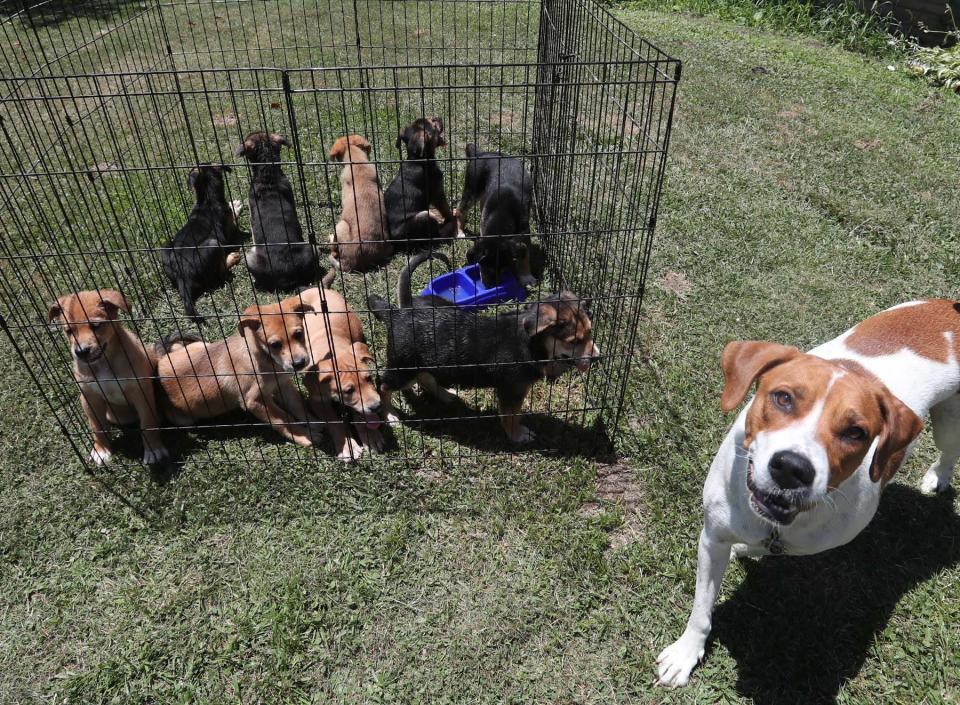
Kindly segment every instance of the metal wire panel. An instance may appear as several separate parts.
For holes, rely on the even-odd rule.
[[[402,127],[420,116],[442,116],[448,145],[438,156],[449,201],[455,205],[463,185],[466,144],[516,155],[533,177],[532,235],[547,255],[543,281],[530,298],[566,288],[587,300],[603,360],[584,375],[572,373],[534,387],[522,409],[539,440],[527,450],[503,439],[494,398],[487,390],[463,390],[455,410],[415,397],[402,402],[406,422],[391,429],[392,446],[368,462],[461,463],[503,453],[577,453],[615,440],[632,359],[667,150],[679,63],[627,29],[593,0],[445,0],[441,1],[215,0],[68,2],[49,0],[34,5],[0,2],[1,130],[4,145],[0,159],[0,294],[3,327],[50,407],[53,423],[67,435],[88,470],[90,441],[64,336],[47,322],[48,306],[61,295],[86,289],[113,288],[123,292],[134,308],[122,321],[147,344],[173,332],[198,332],[162,271],[159,249],[183,224],[194,203],[186,175],[201,162],[228,165],[227,198],[245,200],[251,174],[233,150],[249,131],[284,133],[294,145],[282,157],[306,237],[323,258],[340,213],[340,165],[327,155],[332,142],[343,134],[360,133],[372,144],[371,158],[385,187],[397,174],[402,155],[395,142]],[[334,462],[329,448],[263,442],[265,423],[239,413],[204,421],[194,430],[163,425],[167,438],[196,437],[200,442],[170,441],[178,463]],[[361,275],[339,273],[334,286],[360,315],[379,369],[385,365],[385,332],[367,310],[366,296],[375,292],[395,303],[397,275],[409,256],[399,253],[389,264]],[[258,292],[241,264],[229,281],[197,302],[208,323],[200,331],[207,341],[232,335],[243,308],[291,296]],[[135,440],[113,462],[132,470],[140,467]],[[443,247],[457,266],[463,265],[467,243],[458,240]],[[417,272],[415,290],[442,271],[435,260]],[[495,316],[516,306],[502,303],[484,314]],[[246,433],[251,439],[238,445],[225,440]]]

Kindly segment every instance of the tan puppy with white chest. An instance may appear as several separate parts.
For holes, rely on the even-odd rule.
[[[310,394],[310,405],[316,415],[329,420],[336,418],[337,422],[329,425],[339,459],[349,461],[355,458],[368,447],[379,452],[383,446],[380,415],[381,401],[374,374],[375,361],[365,341],[360,319],[339,292],[328,289],[311,288],[300,293],[300,299],[314,310],[303,317],[312,359],[310,371],[305,377],[305,384]],[[334,400],[360,417],[354,426],[360,439],[360,447],[355,443],[349,430],[340,423],[331,405]]]
[[[712,463],[703,489],[704,525],[700,538],[694,604],[684,633],[658,656],[659,683],[671,687],[684,686],[704,651],[714,605],[730,555],[813,554],[848,543],[866,527],[877,510],[883,488],[905,462],[928,415],[940,457],[925,474],[920,488],[927,493],[947,491],[960,455],[960,302],[941,300],[912,301],[871,316],[838,337],[806,353],[792,347],[759,341],[738,341],[727,344],[722,361],[725,384],[720,408],[728,412],[737,407],[756,383],[756,394],[739,414]]]
[[[393,249],[389,239],[385,206],[376,168],[367,158],[372,147],[364,137],[355,134],[338,138],[330,150],[330,159],[345,163],[341,176],[342,196],[342,213],[331,240],[331,258],[344,272],[363,271],[383,263],[392,256]]]
[[[286,438],[302,446],[312,446],[313,439],[300,395],[293,382],[294,373],[307,367],[310,360],[303,323],[304,315],[312,309],[294,296],[277,304],[249,306],[238,322],[238,333],[217,342],[192,342],[172,350],[158,361],[158,378],[165,394],[164,409],[171,421],[179,425],[190,425],[198,420],[216,416],[238,409],[244,409],[265,422]]]
[[[48,322],[58,320],[70,345],[75,379],[80,387],[82,408],[95,441],[89,456],[98,466],[110,461],[111,453],[108,433],[111,426],[139,422],[144,446],[143,462],[152,466],[168,459],[169,454],[162,441],[154,387],[155,365],[154,350],[145,348],[138,337],[117,321],[119,310],[130,313],[130,307],[123,295],[116,290],[102,289],[62,296],[48,308]]]

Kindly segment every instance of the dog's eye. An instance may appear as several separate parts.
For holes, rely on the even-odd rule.
[[[298,329],[293,332],[292,336],[294,340],[303,342],[302,341],[304,340],[304,335],[303,331]]]
[[[275,340],[269,343],[270,346],[272,350],[278,351],[282,349],[283,345],[282,341],[278,340]]]
[[[867,437],[867,432],[862,428],[858,426],[850,426],[843,431],[841,435],[844,440],[855,443],[863,442]]]
[[[771,394],[775,405],[781,410],[789,412],[793,410],[794,406],[794,398],[789,392],[783,391],[778,391]]]
[[[353,390],[355,389],[353,385],[350,385],[343,388],[343,392],[346,394],[351,394],[355,391]]]
[[[92,330],[96,330],[102,326],[103,322],[104,321],[90,321],[89,326]]]

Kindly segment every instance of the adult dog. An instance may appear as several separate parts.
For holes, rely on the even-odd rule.
[[[876,513],[882,490],[906,459],[928,413],[940,456],[922,479],[923,492],[944,492],[949,486],[960,451],[960,302],[941,300],[908,302],[870,317],[837,338],[804,354],[795,348],[764,342],[731,342],[724,350],[722,361],[725,383],[720,408],[730,412],[740,403],[756,380],[757,393],[741,412],[711,465],[703,493],[705,521],[699,544],[694,606],[683,635],[658,656],[659,683],[672,687],[686,685],[691,671],[702,656],[711,625],[712,609],[731,553],[736,556],[775,553],[812,554],[845,544],[858,535]]]

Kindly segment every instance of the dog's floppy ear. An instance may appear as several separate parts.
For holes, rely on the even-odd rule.
[[[754,381],[764,373],[777,366],[797,357],[802,354],[797,348],[764,341],[734,341],[727,344],[723,351],[721,364],[725,380],[721,401],[721,409],[725,412],[732,411],[743,401]]]
[[[438,133],[438,137],[437,146],[440,147],[446,146],[447,143],[443,135],[444,126],[442,118],[438,117],[432,117],[431,121]]]
[[[52,323],[56,319],[62,317],[64,314],[64,306],[68,297],[64,296],[51,303],[48,309],[48,323]]]
[[[402,143],[409,143],[410,133],[411,128],[408,126],[399,132],[396,142],[396,147],[400,150]]]
[[[278,133],[270,133],[270,141],[279,146],[292,147],[292,143],[287,139],[287,137]]]
[[[875,450],[870,469],[870,479],[875,482],[881,481],[885,484],[892,478],[902,462],[909,445],[920,433],[924,426],[922,419],[884,387],[878,395],[878,400],[884,424]]]
[[[113,320],[118,317],[118,310],[122,310],[129,313],[131,308],[124,296],[119,292],[112,289],[105,289],[98,292],[101,299],[99,303],[100,308],[106,313],[108,319]]]
[[[192,190],[197,191],[197,182],[200,175],[200,171],[199,167],[194,167],[190,172],[188,178],[188,185]]]
[[[522,316],[522,323],[525,331],[532,337],[538,335],[557,323],[558,315],[556,304],[549,302],[539,302],[532,305]]]
[[[234,151],[234,155],[239,158],[245,157],[247,155],[248,151],[252,145],[248,144],[248,140],[245,140],[239,144]]]
[[[362,341],[357,341],[352,344],[352,350],[355,358],[359,363],[371,366],[375,366],[375,360],[371,354],[366,344]]]
[[[306,303],[302,302],[290,309],[291,312],[299,314],[301,318],[308,312],[314,312],[315,310],[313,306]]]
[[[255,331],[261,329],[262,323],[259,305],[254,304],[245,309],[238,323],[238,330],[241,336],[245,334],[245,330],[248,329]]]
[[[332,352],[328,350],[324,356],[318,360],[311,366],[310,371],[316,373],[316,379],[318,383],[331,383],[334,377],[333,357]]]
[[[349,143],[363,150],[368,156],[372,148],[370,142],[363,136],[354,134],[349,136]]]
[[[342,161],[346,151],[346,138],[340,137],[333,144],[329,153],[329,158],[334,161]]]

